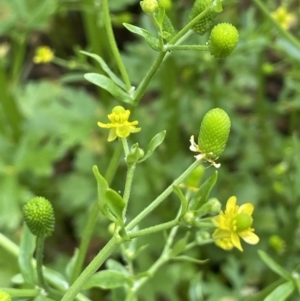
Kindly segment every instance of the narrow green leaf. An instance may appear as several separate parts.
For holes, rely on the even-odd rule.
[[[216,183],[218,177],[218,173],[216,170],[200,187],[199,189],[192,199],[189,208],[191,210],[198,210],[208,199],[210,193],[212,189]]]
[[[79,254],[79,250],[77,249],[75,249],[75,251],[73,255],[69,261],[68,262],[65,269],[66,276],[68,280],[70,280],[73,274],[74,268],[75,268],[75,264],[77,261],[78,256]]]
[[[271,258],[268,254],[261,250],[259,250],[258,253],[260,257],[269,268],[274,272],[283,278],[287,280],[291,280],[292,282],[293,278],[292,275]]]
[[[180,188],[179,187],[174,185],[173,188],[174,193],[177,195],[180,200],[181,204],[181,212],[180,216],[183,216],[186,212],[188,208],[188,202],[184,195],[183,194]]]
[[[36,282],[36,273],[34,269],[32,264],[33,256],[35,250],[36,244],[36,236],[33,235],[25,224],[24,225],[22,231],[21,237],[20,250],[20,254],[18,259],[21,272],[24,279],[26,283],[35,284]]]
[[[250,297],[245,300],[247,301],[262,301],[266,297],[275,289],[280,285],[286,282],[282,279],[280,279],[272,283],[266,287],[258,293],[253,296]]]
[[[118,86],[109,78],[101,74],[93,73],[88,73],[84,75],[84,78],[88,81],[102,88],[107,91],[111,94],[117,99],[126,103],[130,103],[132,102],[132,98],[130,97],[128,93],[127,93]]]
[[[98,201],[99,207],[103,215],[107,217],[109,219],[114,222],[116,221],[115,217],[110,213],[107,203],[106,196],[106,192],[109,187],[108,188],[108,184],[106,180],[100,173],[97,166],[94,165],[92,169],[97,182]]]
[[[133,280],[127,276],[120,272],[108,270],[104,270],[97,273],[92,276],[86,283],[83,287],[83,290],[87,290],[93,287],[99,287],[103,289],[110,289],[127,286],[132,286],[133,284]]]
[[[172,250],[170,254],[170,257],[174,257],[176,256],[184,251],[186,246],[188,242],[188,239],[190,234],[188,231],[185,236],[177,241],[175,243],[172,247]]]
[[[134,33],[143,37],[151,48],[157,51],[161,51],[161,47],[158,39],[155,37],[148,31],[144,29],[127,23],[123,23],[124,27],[128,28],[127,29],[133,33]]]
[[[166,133],[165,129],[154,136],[151,140],[147,148],[146,155],[145,153],[144,157],[139,160],[139,162],[142,162],[149,158],[157,147],[163,142],[165,138]]]
[[[123,222],[123,217],[122,219],[123,211],[127,205],[121,195],[114,190],[109,188],[108,188],[105,193],[105,197],[107,201],[107,205],[112,213],[114,214],[117,219],[121,224],[122,226]]]
[[[285,283],[284,283],[279,286],[270,294],[263,300],[265,301],[286,301],[288,297],[292,294],[295,288],[293,281],[289,281]]]
[[[183,256],[178,256],[171,259],[174,261],[183,261],[199,264],[203,264],[208,262],[209,260],[210,259],[201,260],[193,258],[193,257],[182,255]]]
[[[99,55],[84,51],[80,51],[81,53],[91,57],[97,61],[100,65],[101,67],[107,74],[114,82],[116,84],[124,90],[126,90],[126,86],[125,85],[116,75],[109,67],[106,63]]]

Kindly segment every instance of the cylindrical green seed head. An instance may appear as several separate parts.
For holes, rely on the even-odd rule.
[[[232,25],[228,23],[221,23],[217,25],[212,29],[210,37],[208,43],[210,53],[216,58],[225,58],[231,54],[235,48],[238,42],[239,35],[237,29]]]
[[[12,300],[11,297],[7,292],[0,290],[0,301],[10,301]]]
[[[215,17],[217,13],[215,11],[211,10],[192,27],[193,31],[198,34],[202,35],[210,28]],[[192,8],[189,18],[191,20],[193,19],[201,13],[212,4],[212,0],[196,0]]]
[[[25,222],[32,233],[37,236],[41,236],[46,237],[51,235],[54,230],[55,219],[54,214],[53,208],[50,202],[46,199],[42,197],[35,197],[25,204],[23,210]]]
[[[229,134],[231,125],[230,119],[226,112],[219,108],[215,108],[206,113],[202,121],[199,134],[198,141],[198,145],[201,152],[206,155],[206,157],[213,160],[219,157],[222,153],[224,151]]]

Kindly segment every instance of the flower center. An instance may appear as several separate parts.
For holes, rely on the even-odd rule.
[[[252,225],[253,220],[251,216],[244,213],[239,213],[233,221],[233,225],[237,232],[240,232],[248,228]]]

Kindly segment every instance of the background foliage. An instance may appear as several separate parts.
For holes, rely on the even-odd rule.
[[[300,146],[300,51],[284,39],[251,1],[224,0],[224,12],[217,16],[215,23],[230,22],[238,28],[240,37],[238,46],[232,55],[224,60],[216,60],[206,52],[174,52],[166,61],[154,78],[140,106],[134,113],[134,119],[140,120],[142,132],[134,136],[144,148],[152,136],[165,129],[167,133],[165,142],[143,167],[137,169],[129,212],[134,216],[162,191],[194,159],[188,148],[191,134],[197,135],[201,119],[206,111],[214,107],[222,107],[232,119],[232,130],[219,173],[219,180],[212,194],[224,204],[231,195],[236,195],[240,203],[251,202],[255,205],[254,226],[261,240],[257,246],[247,246],[244,252],[233,251],[228,253],[212,245],[193,251],[196,257],[211,260],[200,266],[187,263],[172,263],[163,269],[141,290],[141,300],[206,300],[210,301],[242,300],[279,278],[260,259],[256,251],[263,250],[290,272],[299,265],[300,237],[300,164],[299,160]],[[80,49],[100,54],[113,70],[116,66],[107,44],[100,9],[101,2],[88,0],[23,0],[0,0],[0,230],[18,243],[22,222],[21,207],[31,196],[42,195],[50,199],[54,206],[57,220],[55,234],[46,244],[46,264],[61,271],[78,244],[90,207],[96,196],[96,184],[90,168],[96,163],[101,171],[106,169],[116,144],[106,142],[107,131],[97,128],[96,122],[105,120],[112,107],[119,103],[104,91],[87,84],[82,75],[87,71],[102,72],[99,65],[81,54]],[[155,51],[149,48],[145,41],[134,36],[122,26],[122,22],[131,23],[152,30],[150,20],[140,10],[139,1],[131,0],[122,1],[110,0],[110,5],[116,38],[132,82],[137,86],[155,57]],[[164,243],[162,233],[138,242],[142,245],[152,242],[139,256],[136,265],[142,272],[158,256]],[[171,8],[166,12],[177,29],[187,22],[192,0],[165,1]],[[18,272],[17,262],[0,249],[0,286],[10,285],[10,278]],[[100,218],[89,252],[89,261],[109,237],[107,222]],[[175,197],[171,197],[156,212],[149,224],[166,220],[174,215],[180,204]],[[52,64],[34,65],[32,61],[35,49],[41,45],[49,45],[55,52],[56,58]],[[300,38],[298,30],[300,10],[298,1],[288,0],[284,2],[297,19],[291,31]],[[126,165],[120,167],[112,185],[117,190],[122,191]],[[208,37],[192,35],[190,43],[204,43]],[[267,4],[270,11],[276,10],[280,2],[269,0]],[[94,290],[94,300],[104,297],[106,291]],[[115,254],[114,258],[122,262],[119,255]]]

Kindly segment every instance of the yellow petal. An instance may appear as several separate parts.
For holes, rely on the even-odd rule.
[[[233,232],[231,234],[231,241],[234,246],[241,251],[243,251],[240,241],[240,239],[237,233]]]
[[[226,238],[230,238],[231,235],[230,231],[220,229],[216,229],[212,236],[212,238],[216,240]]]
[[[244,241],[249,244],[254,245],[258,243],[259,241],[259,237],[254,233],[250,230],[246,230],[239,233],[239,234]]]
[[[97,125],[102,128],[108,128],[108,124],[105,124],[101,122],[97,122]]]
[[[231,196],[228,200],[226,206],[226,211],[233,211],[235,210],[237,198],[235,196]]]
[[[216,245],[217,245],[221,248],[227,251],[232,249],[234,247],[229,238],[223,238],[225,239],[220,239],[215,241]]]
[[[248,203],[241,205],[238,211],[239,213],[243,213],[251,216],[254,210],[254,208],[253,204],[249,203]]]

